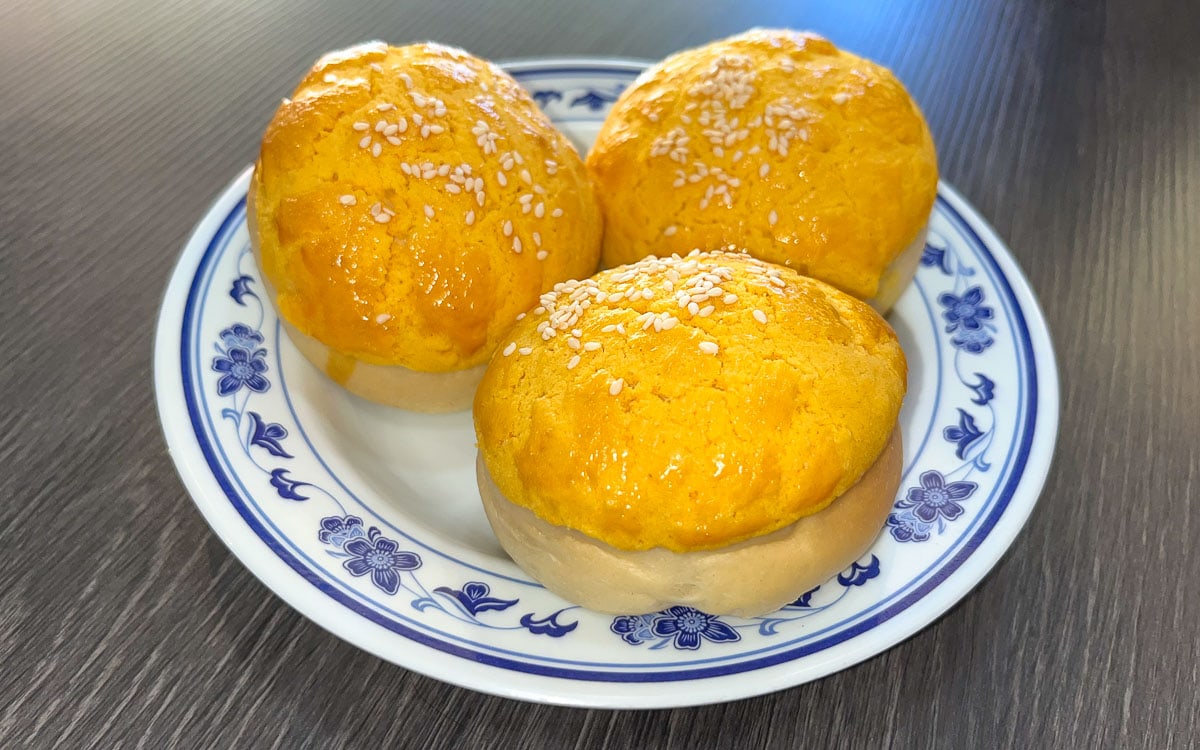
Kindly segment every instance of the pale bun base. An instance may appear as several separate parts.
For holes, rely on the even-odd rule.
[[[486,363],[468,369],[441,373],[416,371],[397,365],[393,366],[370,364],[336,352],[313,337],[303,333],[280,315],[280,320],[289,338],[306,359],[336,383],[355,395],[377,403],[423,413],[444,413],[464,410],[470,407],[486,367]],[[255,203],[257,188],[257,169],[252,175],[247,198],[247,222],[253,255],[265,293],[273,305],[277,293],[262,270]]]
[[[881,275],[877,294],[867,302],[881,315],[885,315],[893,306],[911,282],[919,265],[925,246],[928,233],[928,225],[926,225],[912,242],[886,267]]]
[[[870,547],[882,528],[894,502],[902,471],[901,433],[897,427],[881,455],[857,483],[825,509],[774,532],[717,549],[678,553],[659,548],[642,551],[620,550],[577,531],[545,522],[529,510],[510,502],[494,484],[480,456],[477,460],[477,477],[485,511],[501,546],[524,571],[555,594],[596,611],[617,614],[644,614],[676,605],[690,606],[710,614],[750,617],[775,611],[849,566]]]

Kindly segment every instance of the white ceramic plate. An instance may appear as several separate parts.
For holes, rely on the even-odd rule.
[[[942,185],[921,270],[890,318],[909,357],[911,387],[901,419],[907,453],[904,480],[888,525],[874,547],[854,566],[777,613],[754,619],[717,618],[680,608],[640,617],[609,617],[570,605],[529,580],[500,550],[482,513],[473,474],[474,444],[469,413],[428,417],[372,405],[345,394],[307,363],[281,334],[276,314],[264,300],[249,249],[244,217],[248,171],[237,178],[201,221],[183,252],[165,294],[156,340],[155,379],[161,420],[174,461],[192,498],[219,536],[253,573],[287,602],[331,632],[398,665],[473,689],[526,700],[585,706],[642,708],[699,704],[755,695],[814,680],[880,653],[934,620],[976,585],[1007,549],[1036,503],[1049,465],[1057,429],[1057,373],[1047,329],[1032,293],[1003,243],[954,191]],[[585,149],[616,96],[643,67],[630,61],[565,59],[508,66],[558,124]]]

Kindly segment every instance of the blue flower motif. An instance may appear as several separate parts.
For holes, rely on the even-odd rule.
[[[484,611],[497,611],[506,609],[518,603],[519,599],[506,600],[490,596],[490,588],[487,583],[471,581],[465,584],[461,590],[456,590],[444,586],[435,588],[434,591],[454,598],[472,616]]]
[[[943,431],[943,435],[946,440],[957,445],[956,456],[960,459],[964,459],[966,452],[972,443],[979,439],[984,434],[977,427],[973,416],[959,407],[959,422],[957,426],[947,426]]]
[[[978,330],[983,328],[983,321],[991,320],[994,316],[993,310],[988,306],[981,304],[984,298],[983,290],[978,285],[967,289],[961,297],[948,292],[939,295],[938,302],[944,307],[943,316],[947,322],[946,332],[952,333],[960,329],[967,330]]]
[[[342,517],[335,516],[323,518],[320,522],[321,528],[317,536],[322,543],[339,547],[343,547],[347,541],[366,536],[361,519],[355,516],[348,516]]]
[[[652,632],[658,637],[674,637],[674,645],[676,649],[693,650],[699,649],[702,638],[715,642],[731,642],[740,640],[740,635],[728,625],[720,621],[718,617],[706,614],[690,607],[680,606],[673,606],[657,615],[652,623]]]
[[[889,514],[886,523],[892,536],[899,542],[924,542],[930,538],[931,525],[923,522],[918,519],[909,512]]]
[[[942,474],[931,470],[920,474],[921,487],[910,487],[906,496],[897,503],[897,508],[910,509],[913,516],[918,520],[925,523],[932,523],[940,517],[950,521],[957,519],[965,510],[957,501],[966,499],[974,493],[978,486],[975,482],[958,481],[947,484]]]
[[[420,557],[413,552],[398,552],[398,545],[395,541],[377,536],[378,532],[372,527],[371,541],[360,538],[352,539],[344,544],[344,550],[353,556],[342,564],[353,576],[360,577],[369,574],[374,585],[389,594],[394,594],[398,591],[400,583],[400,572],[415,570],[421,566]]]
[[[974,354],[980,354],[994,343],[994,339],[984,327],[977,329],[964,329],[951,339],[951,343],[959,349]]]
[[[232,326],[221,331],[219,336],[227,349],[239,348],[249,352],[254,351],[265,342],[262,334],[246,325],[241,323],[237,323]]]
[[[621,636],[622,640],[632,645],[636,645],[651,640],[655,637],[653,632],[654,614],[642,615],[624,615],[615,618],[609,627],[611,631]]]
[[[789,605],[788,606],[807,608],[811,606],[811,600],[815,593],[820,590],[821,586],[817,586],[804,593]]]
[[[314,486],[309,483],[294,479],[288,476],[288,470],[281,468],[277,468],[270,472],[271,476],[270,483],[274,487],[281,498],[285,499],[303,501],[310,498],[299,493],[298,488],[304,486]]]
[[[994,391],[995,383],[985,375],[978,372],[974,374],[979,378],[979,382],[975,385],[968,387],[976,393],[976,397],[970,401],[978,405],[986,405],[994,396]]]
[[[224,374],[218,382],[218,393],[222,396],[234,394],[243,387],[259,393],[265,392],[270,386],[269,381],[261,375],[268,369],[262,355],[266,353],[261,349],[252,354],[246,349],[236,347],[229,349],[226,356],[214,357],[212,364],[213,370]]]

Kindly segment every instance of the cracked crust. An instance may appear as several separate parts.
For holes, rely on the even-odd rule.
[[[628,263],[651,253],[686,252],[694,247],[742,246],[761,257],[823,280],[886,311],[897,295],[894,289],[881,289],[881,276],[908,281],[890,267],[921,234],[929,218],[938,185],[934,144],[922,115],[899,81],[885,68],[846,52],[814,34],[777,30],[756,30],[671,56],[645,72],[616,102],[586,159],[605,210],[604,266]]]
[[[505,496],[551,524],[573,528],[619,549],[688,551],[718,547],[771,532],[821,510],[856,481],[881,452],[896,422],[905,390],[906,364],[893,330],[867,305],[825,284],[739,253],[714,252],[664,259],[653,258],[602,272],[589,280],[561,284],[507,334],[489,367],[474,401],[478,446],[489,472]],[[695,312],[679,295],[712,282],[720,282]]]

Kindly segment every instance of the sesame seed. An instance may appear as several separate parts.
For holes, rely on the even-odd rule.
[[[383,324],[390,320],[392,316],[387,313],[382,313],[377,315],[375,319],[378,324]]]
[[[391,103],[383,103],[379,105],[378,110],[381,112],[391,111],[389,110],[395,109],[395,105]],[[379,65],[373,62],[372,67]],[[382,71],[381,66],[377,70]]]
[[[382,145],[379,143],[375,143],[372,147],[371,152],[374,157],[378,157],[382,150]]]
[[[376,72],[383,73],[384,71],[383,66],[375,61],[370,64],[371,69]],[[390,107],[392,105],[385,105]]]
[[[475,213],[473,209],[467,212],[465,218],[465,222],[468,227],[474,224],[475,218]]]
[[[703,308],[698,313],[699,317],[707,317],[713,313],[715,309],[713,305],[708,305]]]
[[[411,78],[408,74],[404,73],[400,73],[397,77],[404,82],[407,88],[410,89],[414,86]]]
[[[397,146],[401,145],[401,141],[398,137],[394,136],[389,136],[385,139],[391,144]]]
[[[485,201],[485,197],[484,192],[480,191],[475,193],[476,201],[478,206],[482,207]]]
[[[373,216],[374,220],[378,223],[386,223],[390,221],[391,215],[384,213],[378,213]]]
[[[407,129],[408,126],[407,119],[403,117],[400,117],[397,122],[398,130],[399,133],[404,133]]]
[[[457,185],[453,183],[446,183],[445,189],[452,194],[458,194],[462,192],[461,188]]]
[[[352,206],[356,205],[357,201],[356,197],[350,194],[347,194],[340,196],[339,201],[342,205],[348,206]]]
[[[752,313],[752,315],[756,321],[757,321],[761,324],[767,324],[767,317],[765,313],[759,309],[755,309]]]
[[[583,344],[584,351],[595,351],[601,348],[601,344],[598,342],[588,342]]]
[[[354,130],[359,131],[367,131],[370,127],[369,123],[362,121],[357,121],[352,126]]]
[[[561,208],[557,208],[552,211],[551,216],[555,218],[559,218],[563,215],[563,211]]]
[[[532,238],[536,246],[541,246],[541,238],[540,233],[536,231],[532,233]]]
[[[647,288],[641,291],[641,297],[646,300],[650,300],[653,299],[654,295],[653,291]]]
[[[517,351],[522,355],[526,356],[532,353],[532,347],[522,347]]]
[[[414,113],[411,115],[414,125],[419,126],[423,125],[423,116],[419,113]]]
[[[609,390],[610,395],[615,396],[619,394],[622,390],[624,386],[624,381],[622,378],[618,378],[611,383]]]
[[[519,237],[513,237],[512,248],[514,252],[518,254],[522,252],[522,245],[521,241]]]
[[[691,315],[697,315],[699,311],[699,305],[695,302],[690,302],[686,305],[688,310]]]
[[[385,130],[388,126],[388,122],[384,119],[379,119],[374,128],[375,132],[381,132]]]
[[[527,313],[523,312],[516,316],[515,320],[519,321],[523,319],[527,316]]]
[[[601,333],[608,333],[616,330],[616,324],[607,324],[601,328]]]
[[[450,170],[450,164],[441,164],[437,169],[437,174],[440,176],[445,177],[449,174]]]
[[[498,171],[496,175],[497,182],[502,186],[507,186],[507,178],[503,171]]]
[[[543,202],[538,202],[534,209],[534,213],[535,217],[539,218],[543,218],[545,213],[545,208]]]
[[[548,256],[549,252],[543,249],[539,251],[536,255],[536,259],[540,261],[545,260]]]
[[[567,369],[569,370],[573,369],[580,363],[581,359],[580,355],[573,355],[567,364]]]
[[[528,184],[532,184],[532,178],[530,173],[526,168],[520,171],[519,175],[522,180]]]
[[[719,351],[719,345],[709,341],[699,342],[699,348],[701,352],[712,355],[716,355]]]
[[[505,357],[510,356],[516,350],[517,346],[515,342],[510,342],[504,349],[502,353]]]
[[[579,350],[581,347],[581,343],[578,338],[572,336],[567,338],[567,346],[574,350]]]
[[[759,174],[760,178],[765,178],[770,171],[770,164],[764,161],[759,168]]]
[[[359,140],[359,147],[363,149],[367,148],[371,143],[371,137],[372,136],[368,135]]]
[[[384,136],[391,136],[395,135],[398,131],[398,125],[394,124],[389,124],[383,131]]]
[[[738,298],[736,294],[729,293],[724,296],[722,300],[726,305],[730,305],[736,302]]]
[[[665,228],[663,232],[665,236],[672,236],[676,234],[678,228],[674,224]]]
[[[833,102],[840,105],[844,104],[850,99],[849,95],[843,92],[837,92],[832,97]]]
[[[429,218],[433,218],[434,214],[434,210],[431,205],[427,204],[424,207],[424,211],[425,215]]]
[[[502,228],[503,234],[507,237],[511,237],[513,232],[513,226],[511,220],[507,220],[504,224]]]
[[[420,132],[422,138],[428,138],[431,132],[431,125],[422,125]]]

